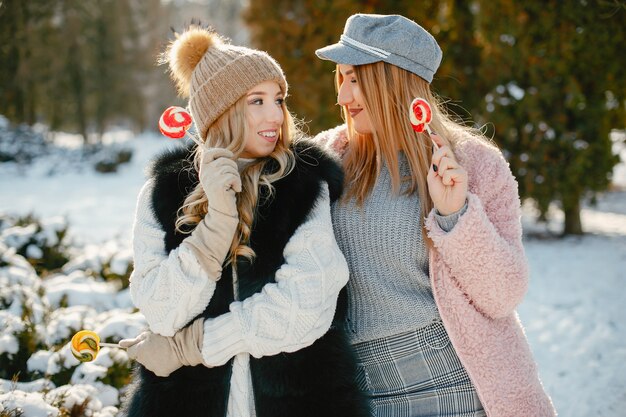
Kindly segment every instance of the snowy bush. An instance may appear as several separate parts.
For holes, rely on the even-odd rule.
[[[0,115],[0,163],[7,163],[15,171],[22,173],[31,170],[33,165],[41,165],[39,169],[43,168],[48,175],[53,175],[68,172],[80,172],[88,166],[102,173],[116,172],[120,165],[130,162],[132,158],[133,152],[131,148],[122,142],[113,142],[105,141],[103,137],[98,143],[83,145],[82,137],[78,135],[60,134],[47,131],[46,127],[39,125],[30,126],[23,124],[13,128],[4,117]]]
[[[109,173],[117,172],[119,165],[129,162],[132,157],[132,150],[125,148],[114,147],[112,148],[106,148],[97,155],[94,167],[98,172]]]
[[[47,154],[50,146],[45,137],[45,131],[42,126],[38,125],[33,127],[23,124],[16,127],[11,127],[6,118],[0,115],[0,162],[13,162],[19,164],[28,164],[38,157]]]
[[[110,282],[116,283],[118,289],[128,288],[129,278],[132,268],[132,253],[129,248],[123,248],[116,242],[112,241],[97,245],[92,244],[81,247],[72,247],[68,234],[68,224],[63,218],[57,217],[43,220],[39,220],[32,216],[21,217],[17,218],[5,215],[0,215],[0,242],[28,261],[39,275],[46,276],[60,270],[66,275],[78,270],[89,276],[98,277]],[[4,261],[0,257],[0,267]]]
[[[107,281],[117,282],[121,283],[121,288],[127,288],[129,283],[128,279],[132,270],[132,253],[129,248],[121,248],[114,242],[107,242],[106,244],[98,245],[87,245],[83,248],[73,249],[74,253],[71,260],[63,267],[63,273],[68,274],[74,271],[79,270],[86,271],[91,274],[102,278]]]
[[[0,214],[0,417],[77,416],[112,417],[117,414],[120,401],[120,389],[127,385],[130,379],[131,363],[124,349],[102,348],[93,362],[81,363],[71,353],[69,342],[78,329],[94,330],[104,342],[115,343],[124,338],[134,337],[146,328],[145,318],[133,307],[128,290],[128,278],[132,268],[132,257],[129,249],[113,241],[98,245],[74,246],[67,234],[67,223],[58,219],[16,218]]]
[[[27,259],[30,264],[34,266],[37,273],[44,273],[58,269],[69,261],[68,251],[67,231],[68,227],[67,223],[63,218],[57,217],[40,221],[32,216],[13,218],[9,216],[1,216],[0,221],[0,240],[7,246],[14,249],[17,253]]]

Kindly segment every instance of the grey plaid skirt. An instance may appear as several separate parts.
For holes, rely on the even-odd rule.
[[[354,345],[358,360],[358,383],[360,388],[369,397],[373,416],[378,417],[424,417],[428,416],[471,417],[486,416],[475,389],[449,340],[447,333],[441,321],[437,320],[425,327],[417,330]]]

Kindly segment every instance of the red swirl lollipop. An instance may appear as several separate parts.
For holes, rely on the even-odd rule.
[[[416,97],[411,103],[409,107],[409,117],[411,125],[414,131],[420,133],[426,130],[430,136],[433,133],[428,125],[432,120],[432,110],[430,104],[424,99],[420,97]],[[438,145],[431,139],[435,149],[438,149]]]
[[[409,115],[412,127],[415,131],[419,133],[425,131],[426,129],[430,135],[430,129],[428,125],[432,120],[432,110],[428,102],[424,98],[417,97],[411,102],[409,111]]]
[[[171,106],[166,109],[161,116],[159,122],[159,128],[162,134],[172,139],[179,139],[185,136],[186,132],[191,127],[192,121],[191,115],[183,108],[176,106]]]

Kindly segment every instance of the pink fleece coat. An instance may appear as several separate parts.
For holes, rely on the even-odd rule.
[[[457,354],[468,372],[488,417],[540,417],[557,415],[550,399],[544,391],[537,372],[537,368],[515,309],[526,293],[528,282],[528,270],[521,238],[520,207],[517,183],[500,151],[486,142],[468,136],[456,141],[455,154],[459,164],[467,170],[469,179],[468,208],[450,232],[443,231],[438,225],[433,210],[426,219],[425,226],[435,246],[430,252],[430,277],[434,295],[442,320]],[[315,138],[341,157],[349,145],[344,125],[321,133]]]

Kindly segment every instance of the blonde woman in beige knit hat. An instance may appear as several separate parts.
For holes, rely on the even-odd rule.
[[[339,197],[343,179],[339,164],[313,143],[304,140],[285,107],[287,84],[280,66],[265,52],[231,45],[210,30],[191,26],[171,43],[163,56],[182,95],[189,97],[189,108],[196,127],[198,146],[173,151],[156,158],[138,200],[134,231],[134,267],[130,287],[132,300],[149,322],[150,331],[120,343],[139,364],[123,410],[127,416],[366,416],[366,409],[354,380],[355,363],[342,328],[331,324],[343,320],[344,307],[340,293],[348,278],[347,265],[335,241],[330,218],[330,203]]]

